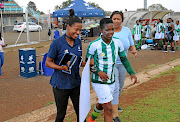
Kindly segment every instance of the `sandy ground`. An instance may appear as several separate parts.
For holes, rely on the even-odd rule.
[[[36,55],[47,52],[51,43],[51,41],[44,41],[46,42],[41,42],[35,45],[31,45],[19,47],[6,48],[4,49],[5,53],[5,62],[3,67],[2,68],[2,73],[5,78],[4,79],[0,79],[0,108],[1,112],[0,121],[4,121],[32,111],[43,107],[48,104],[48,102],[54,101],[53,93],[52,92],[52,88],[49,84],[50,77],[43,76],[41,75],[34,77],[26,79],[21,77],[19,77],[20,72],[19,69],[19,54],[18,49],[20,48],[31,47],[36,48]],[[180,51],[178,51],[174,53],[162,53],[161,51],[151,50],[140,50],[137,57],[135,59],[132,54],[128,54],[128,58],[136,72],[140,72],[157,66],[165,63],[180,57]],[[14,39],[16,34],[18,33],[13,32],[11,36],[10,32],[5,38],[7,43],[12,41],[7,39],[12,37],[14,34]],[[83,57],[85,57],[86,50],[89,43],[83,43]],[[37,37],[38,33],[36,32],[31,32],[32,36],[29,38],[36,40],[35,38]],[[38,64],[40,60],[40,57],[37,57],[37,68],[39,67]],[[25,34],[22,40],[22,41],[26,39]],[[92,40],[95,38],[91,38]]]

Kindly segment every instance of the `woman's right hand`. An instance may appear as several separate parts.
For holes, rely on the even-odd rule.
[[[109,80],[109,79],[108,75],[104,72],[103,71],[99,71],[98,76],[99,74],[99,77],[103,80],[101,81],[105,81]]]
[[[68,66],[61,66],[60,70],[69,71],[68,68]]]

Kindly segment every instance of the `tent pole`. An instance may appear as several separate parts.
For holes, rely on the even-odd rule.
[[[150,28],[151,30],[152,18],[152,12],[151,10],[150,16],[150,20],[149,25],[150,23]],[[152,34],[150,34],[150,39],[152,36]],[[151,32],[150,31],[150,33],[151,33]]]
[[[51,32],[51,19],[50,14],[50,10],[49,10],[48,23],[48,25],[50,32],[51,33],[49,37],[49,40],[52,40],[51,35],[52,33]]]
[[[30,43],[29,33],[29,29],[28,16],[28,10],[26,8],[26,22],[27,34],[27,43]]]
[[[1,10],[1,22],[2,32],[1,30],[2,34],[2,35],[4,39],[4,35],[3,24],[3,19],[2,12],[2,8]]]
[[[39,42],[40,40],[40,29],[39,31]],[[39,24],[39,16],[38,18],[38,26]]]

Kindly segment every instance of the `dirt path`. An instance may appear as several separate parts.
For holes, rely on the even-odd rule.
[[[42,76],[37,76],[32,78],[26,79],[19,77],[19,69],[18,48],[23,48],[21,47],[16,47],[14,48],[8,48],[4,49],[5,53],[5,63],[2,69],[2,72],[5,78],[6,79],[0,79],[0,108],[1,112],[0,121],[4,121],[32,111],[43,107],[49,102],[54,101],[54,100],[52,92],[52,88],[49,84],[49,81],[50,77]],[[134,57],[130,54],[129,53],[128,57],[133,67],[136,72],[140,72],[144,70],[146,70],[165,63],[180,57],[180,51],[173,53],[163,53],[160,51],[145,50],[141,51],[138,52],[138,57],[136,58],[132,58]],[[51,41],[46,41],[48,42],[42,42],[36,45],[22,46],[25,47],[36,47],[36,54],[44,53],[48,51]],[[85,55],[86,49],[88,45],[88,43],[83,43],[83,58]],[[40,60],[40,58],[37,58],[37,66],[38,68],[38,63]]]

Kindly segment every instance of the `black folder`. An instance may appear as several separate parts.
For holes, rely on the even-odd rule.
[[[71,53],[65,53],[60,62],[59,63],[60,66],[66,66],[69,60],[70,62],[70,64],[68,68],[69,71],[66,71],[62,70],[62,72],[66,73],[71,74],[71,69],[75,62],[76,62],[77,58],[77,56],[75,54]]]

